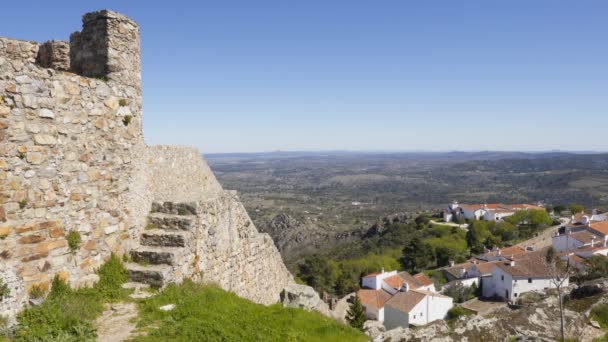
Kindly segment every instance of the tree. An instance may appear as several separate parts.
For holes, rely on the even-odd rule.
[[[557,255],[555,249],[551,246],[546,252],[545,259],[548,270],[548,274],[550,275],[550,281],[554,286],[558,293],[560,316],[560,322],[561,342],[565,341],[565,334],[564,327],[565,321],[563,303],[563,289],[565,282],[569,279],[570,271],[570,266],[569,259],[565,264]]]
[[[365,311],[358,297],[355,294],[354,300],[347,313],[347,320],[351,326],[359,330],[363,330],[363,326],[366,319]]]
[[[584,206],[580,205],[581,204],[572,203],[571,205],[570,203],[569,209],[570,211],[573,215],[576,214],[584,212]]]
[[[587,266],[586,273],[584,279],[591,280],[606,276],[608,273],[608,257],[601,255],[594,255],[587,259]]]
[[[470,224],[466,235],[466,239],[468,247],[470,248],[471,254],[478,254],[483,252],[484,248],[482,241],[483,238],[480,233],[481,228],[477,222]]]
[[[561,213],[567,209],[565,205],[562,205],[558,204],[553,207],[553,209],[556,215],[561,215]]]
[[[334,284],[337,274],[337,268],[324,257],[316,255],[305,258],[304,263],[299,265],[299,271],[298,276],[308,285],[320,292],[324,291],[329,292],[333,292]]]
[[[416,217],[415,222],[418,229],[421,229],[426,227],[430,223],[430,219],[428,216],[424,215],[419,215],[421,216]]]
[[[418,273],[431,266],[435,265],[435,254],[434,249],[426,244],[418,237],[415,237],[404,247],[401,259],[402,267],[407,271],[411,273]]]

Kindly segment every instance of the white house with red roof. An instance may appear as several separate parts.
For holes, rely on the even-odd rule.
[[[399,292],[390,298],[385,304],[385,316],[384,325],[387,330],[393,329],[399,327],[407,327],[411,325],[418,326],[425,325],[437,320],[445,319],[449,310],[453,307],[453,298],[438,293],[420,289],[412,289]]]
[[[474,219],[479,220],[481,219],[489,221],[499,221],[509,216],[514,215],[517,211],[524,210],[545,210],[545,208],[541,206],[528,204],[502,204],[498,203],[486,204],[458,204],[457,202],[453,202],[444,212],[443,216],[445,221],[451,220],[454,216],[459,217],[463,217],[466,219]]]
[[[555,287],[554,280],[556,276],[545,260],[544,251],[530,252],[530,253],[509,260],[493,263],[492,268],[492,275],[488,282],[484,282],[482,288],[482,295],[485,297],[499,297],[508,301],[515,301],[521,294],[526,292],[537,291],[541,292]],[[566,279],[564,285],[568,285],[568,279]]]
[[[421,273],[412,276],[406,272],[399,272],[395,271],[385,272],[383,269],[382,272],[370,274],[362,278],[362,288],[357,292],[357,296],[366,310],[366,315],[368,319],[377,320],[381,322],[385,321],[385,304],[394,296],[402,292],[406,292],[410,290],[417,290],[435,293],[436,291],[434,284],[425,274]]]

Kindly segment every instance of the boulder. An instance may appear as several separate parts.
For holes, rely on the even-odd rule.
[[[312,288],[308,286],[291,283],[282,290],[281,297],[281,301],[285,307],[291,307],[302,308],[307,310],[311,310],[316,309],[322,302],[317,292]]]

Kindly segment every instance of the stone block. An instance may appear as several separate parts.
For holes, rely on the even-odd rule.
[[[38,152],[28,152],[27,155],[26,160],[30,163],[36,165],[43,163],[45,158],[43,154]]]
[[[36,246],[36,251],[39,253],[47,253],[52,250],[54,250],[60,248],[67,247],[68,245],[66,240],[57,240],[55,241],[49,241],[43,242]]]
[[[45,236],[41,234],[33,234],[31,235],[27,235],[20,238],[19,241],[20,244],[32,244],[41,242],[45,240]]]
[[[3,238],[7,236],[12,232],[13,228],[13,226],[9,225],[3,225],[5,226],[0,226],[0,238]]]
[[[38,116],[42,118],[49,118],[54,119],[55,117],[55,116],[54,112],[46,108],[41,108],[38,112]],[[25,103],[25,99],[24,97],[24,101]]]
[[[37,134],[34,136],[34,140],[37,145],[53,145],[57,144],[57,140],[54,136],[46,134]]]

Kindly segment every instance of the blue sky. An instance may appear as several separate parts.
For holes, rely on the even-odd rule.
[[[294,150],[608,150],[608,1],[598,0],[407,1],[403,0],[367,1],[352,0],[262,1],[106,1],[98,0],[3,2],[0,15],[0,36],[33,40],[68,39],[70,33],[79,29],[81,14],[106,7],[126,14],[139,22],[142,33],[144,105],[144,130],[147,143],[193,145],[207,153]]]

